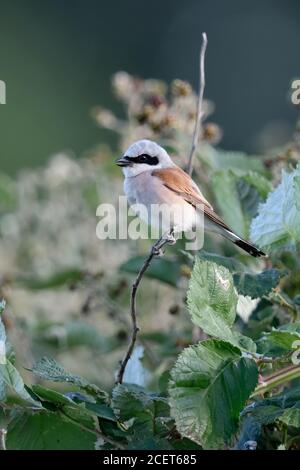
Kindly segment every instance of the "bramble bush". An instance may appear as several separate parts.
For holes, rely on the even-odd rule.
[[[254,259],[219,238],[206,238],[204,249],[196,253],[185,253],[182,240],[167,249],[164,256],[154,260],[145,277],[138,299],[138,314],[142,323],[139,340],[126,370],[123,384],[114,385],[115,374],[127,344],[130,327],[128,312],[129,287],[152,242],[98,241],[95,235],[97,204],[122,193],[121,179],[112,162],[112,152],[103,146],[78,162],[68,155],[55,156],[47,167],[22,173],[14,180],[2,175],[0,179],[0,252],[2,261],[0,287],[2,300],[0,330],[0,441],[4,449],[300,449],[300,297],[299,293],[300,277],[300,132],[296,128],[294,140],[282,148],[263,156],[224,151],[217,147],[222,132],[217,125],[206,120],[213,110],[213,103],[205,102],[205,122],[195,160],[194,177],[231,227],[242,236],[250,239],[269,255],[264,259]],[[139,80],[120,71],[113,79],[114,92],[124,105],[126,119],[120,120],[108,110],[96,108],[92,112],[98,124],[119,134],[121,148],[141,137],[159,140],[175,157],[176,164],[185,167],[196,110],[196,97],[188,83],[175,80],[168,89],[165,83],[155,80]]]

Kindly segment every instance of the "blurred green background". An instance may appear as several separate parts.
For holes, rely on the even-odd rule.
[[[208,33],[209,42],[206,65],[207,82],[206,97],[217,103],[214,119],[224,129],[223,148],[256,151],[268,146],[268,135],[272,134],[272,146],[280,144],[290,137],[297,117],[297,110],[291,106],[288,94],[291,80],[299,75],[300,3],[296,0],[281,1],[277,0],[253,1],[228,0],[224,2],[215,0],[185,0],[144,1],[56,0],[0,0],[0,79],[7,83],[7,105],[0,105],[0,148],[1,170],[12,173],[25,166],[35,166],[44,162],[51,154],[64,150],[72,150],[78,157],[104,140],[112,142],[114,137],[105,131],[98,129],[90,116],[90,109],[97,104],[117,110],[110,88],[110,78],[113,73],[122,69],[139,76],[160,78],[170,80],[176,77],[189,80],[196,86],[198,77],[198,54],[202,30]]]

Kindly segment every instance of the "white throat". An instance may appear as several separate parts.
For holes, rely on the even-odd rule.
[[[175,165],[172,161],[165,164],[158,163],[157,165],[151,166],[147,164],[134,164],[133,166],[123,167],[122,169],[123,173],[126,178],[133,177],[134,177],[144,172],[152,172],[152,171],[164,168],[169,168],[175,166]]]

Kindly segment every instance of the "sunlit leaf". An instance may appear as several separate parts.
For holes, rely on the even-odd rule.
[[[274,355],[281,354],[294,350],[296,345],[299,350],[300,340],[300,323],[294,323],[285,325],[277,329],[273,328],[271,332],[265,333],[257,343],[259,351],[265,354]]]
[[[282,176],[282,182],[277,186],[275,190],[270,193],[265,203],[260,205],[258,215],[253,221],[251,227],[251,237],[252,241],[262,248],[273,252],[278,249],[293,250],[300,241],[300,212],[299,207],[296,202],[300,197],[298,178],[300,174],[300,166],[299,163],[297,167],[293,172],[289,173],[283,171]]]
[[[40,404],[34,400],[32,398],[25,388],[23,380],[17,369],[14,366],[7,358],[5,364],[0,364],[0,383],[2,382],[7,387],[16,393],[19,397],[28,402],[33,405],[39,408]]]
[[[232,330],[233,325],[236,317],[236,310],[238,298],[234,285],[232,274],[223,266],[196,258],[189,286],[187,302],[192,321],[206,333],[214,337],[222,339],[230,342],[234,345],[246,349],[254,350],[255,346],[249,338],[242,337],[238,332]]]

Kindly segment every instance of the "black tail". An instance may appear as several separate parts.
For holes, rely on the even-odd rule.
[[[260,257],[267,256],[265,253],[257,248],[249,242],[244,240],[241,238],[228,228],[224,227],[217,226],[217,224],[214,224],[213,230],[211,227],[211,230],[220,234],[231,241],[239,247],[254,257]]]
[[[266,254],[262,251],[258,249],[254,246],[248,242],[241,239],[238,239],[234,241],[235,244],[248,253],[252,256],[255,257],[259,257],[266,256]]]

